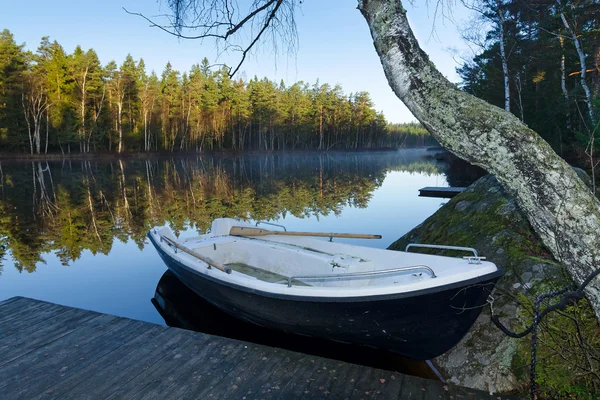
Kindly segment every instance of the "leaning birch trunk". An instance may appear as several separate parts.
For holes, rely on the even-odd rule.
[[[405,11],[400,0],[359,0],[359,8],[368,24],[388,82],[396,94],[434,137],[445,147],[461,158],[482,167],[495,176],[509,193],[513,195],[534,229],[554,256],[563,264],[576,282],[580,282],[600,265],[600,203],[567,163],[558,156],[544,140],[512,114],[461,91],[438,71],[419,45],[409,25]],[[586,294],[600,321],[600,278],[596,277],[587,288]]]

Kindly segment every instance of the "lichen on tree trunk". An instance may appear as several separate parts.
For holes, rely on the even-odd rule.
[[[541,137],[510,113],[460,90],[440,73],[419,46],[409,25],[401,0],[360,0],[358,7],[368,23],[374,43],[390,86],[413,114],[442,145],[458,156],[489,171],[515,199],[536,232],[557,260],[563,264],[576,282],[580,282],[600,265],[600,202],[572,170]],[[600,321],[600,278],[596,278],[588,287],[586,294]]]

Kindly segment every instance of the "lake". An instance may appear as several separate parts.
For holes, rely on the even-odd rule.
[[[25,296],[57,303],[161,324],[188,325],[193,329],[208,330],[215,328],[195,328],[185,304],[191,302],[184,286],[165,273],[167,269],[145,236],[152,226],[167,224],[180,235],[189,236],[205,232],[215,217],[237,217],[258,221],[263,220],[285,225],[290,230],[382,234],[382,240],[338,240],[369,246],[385,248],[436,211],[446,200],[418,197],[418,189],[425,186],[447,186],[448,179],[443,168],[432,159],[425,150],[402,150],[386,152],[228,155],[177,156],[169,158],[99,160],[95,159],[33,162],[2,162],[0,172],[0,300],[16,296]],[[170,305],[167,310],[162,297],[170,294],[180,298],[165,299]],[[158,284],[161,295],[155,297]]]

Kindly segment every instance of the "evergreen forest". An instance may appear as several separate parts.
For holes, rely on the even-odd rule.
[[[103,66],[94,49],[84,50],[79,46],[70,54],[57,42],[44,37],[36,51],[25,50],[25,44],[19,44],[8,30],[0,32],[0,153],[15,152],[36,154],[57,153],[196,151],[230,149],[242,151],[248,150],[363,149],[436,145],[434,141],[418,123],[388,125],[383,115],[374,109],[372,100],[367,92],[345,94],[340,85],[298,82],[289,86],[266,79],[230,79],[227,66],[214,70],[206,58],[186,72],[176,71],[169,62],[160,74],[146,69],[143,59],[137,61],[129,54],[120,66],[112,61]]]
[[[457,71],[462,79],[462,89],[495,105],[510,111],[549,142],[556,152],[571,163],[585,168],[593,173],[597,163],[598,143],[599,134],[597,113],[600,106],[598,91],[600,87],[600,1],[571,1],[565,4],[551,1],[505,0],[473,0],[468,2],[475,16],[462,30],[462,35],[474,53],[462,57],[466,60]]]

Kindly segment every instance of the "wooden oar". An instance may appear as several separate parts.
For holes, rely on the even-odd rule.
[[[186,247],[181,245],[175,241],[165,236],[160,237],[169,244],[182,251],[195,257],[209,265],[221,271],[229,274],[231,273],[231,269],[215,261],[209,257],[204,256]]]
[[[310,232],[282,231],[273,231],[259,228],[235,226],[230,229],[230,235],[237,236],[259,236],[274,235],[297,236],[305,236],[337,238],[348,238],[371,239],[382,239],[381,235],[362,234],[344,233],[332,233]]]

